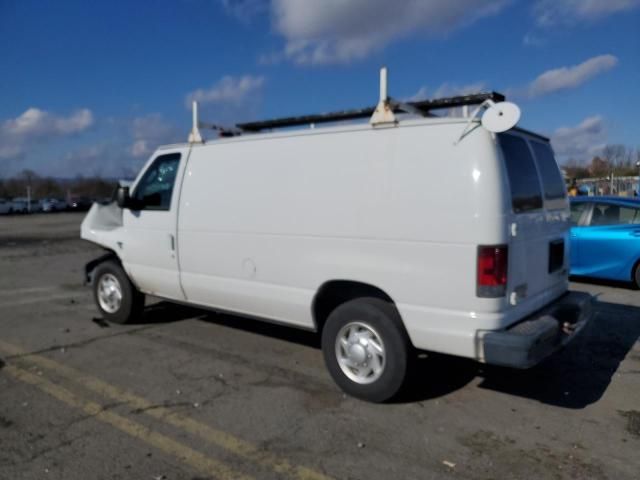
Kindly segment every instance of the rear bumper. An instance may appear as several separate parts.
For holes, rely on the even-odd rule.
[[[478,344],[481,360],[485,363],[523,369],[532,367],[571,341],[588,322],[592,316],[592,295],[582,292],[569,292],[531,316],[505,330],[495,331],[479,331],[477,337]]]

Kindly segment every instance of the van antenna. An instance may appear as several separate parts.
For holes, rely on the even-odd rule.
[[[198,113],[198,104],[195,100],[192,103],[192,129],[189,135],[188,139],[188,143],[203,143],[203,140],[199,130]]]

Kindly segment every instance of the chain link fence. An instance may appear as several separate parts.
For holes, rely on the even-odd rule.
[[[639,187],[640,177],[636,176],[626,176],[624,177],[613,177],[613,179],[607,177],[595,178],[588,178],[576,180],[580,194],[592,196],[595,195],[613,195],[627,197],[637,197],[640,192]]]

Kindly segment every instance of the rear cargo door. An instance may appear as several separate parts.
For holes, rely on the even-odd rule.
[[[567,277],[567,266],[569,215],[568,204],[563,180],[551,149],[548,143],[513,134],[500,134],[499,141],[503,155],[511,192],[512,211],[509,217],[510,238],[507,295],[512,306],[528,304],[531,310],[541,307],[550,300],[549,296],[560,290]]]

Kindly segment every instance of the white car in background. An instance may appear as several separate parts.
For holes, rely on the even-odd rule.
[[[20,197],[15,197],[11,202],[11,208],[10,213],[29,213],[29,203],[27,199]]]
[[[48,199],[42,199],[39,203],[39,209],[44,212],[53,212],[65,210],[67,208],[67,204],[65,201],[52,198]]]
[[[7,214],[11,212],[12,208],[12,204],[13,203],[6,199],[2,198],[0,198],[0,214]]]

